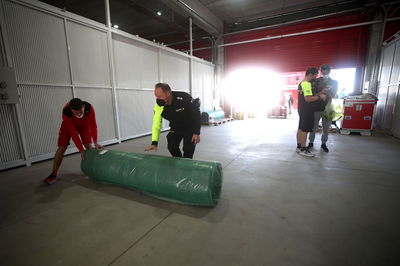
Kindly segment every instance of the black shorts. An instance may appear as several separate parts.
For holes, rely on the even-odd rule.
[[[314,112],[310,111],[306,112],[299,112],[299,117],[300,117],[299,121],[299,125],[298,129],[299,129],[304,132],[313,132],[314,120]]]

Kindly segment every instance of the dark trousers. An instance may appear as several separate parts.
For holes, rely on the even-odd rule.
[[[192,141],[192,139],[193,133],[183,133],[172,131],[170,131],[167,136],[168,145],[168,149],[172,156],[175,157],[182,157],[182,153],[179,146],[183,138],[183,157],[186,158],[193,158],[193,156],[195,149],[195,145]]]

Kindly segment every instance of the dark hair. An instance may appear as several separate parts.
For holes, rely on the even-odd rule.
[[[155,86],[155,88],[160,88],[164,91],[163,92],[167,93],[165,92],[171,92],[171,90],[170,86],[166,83],[157,83]]]
[[[325,64],[321,66],[320,69],[321,71],[326,70],[330,71],[331,69],[331,67],[329,65]]]
[[[69,105],[72,110],[81,110],[84,104],[82,100],[78,98],[74,98],[70,101]]]
[[[314,67],[310,67],[312,68],[308,68],[306,72],[306,76],[311,75],[309,74],[313,75],[318,74],[318,69]]]

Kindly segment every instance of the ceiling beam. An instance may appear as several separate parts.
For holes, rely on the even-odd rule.
[[[160,0],[176,12],[185,17],[192,17],[194,23],[201,28],[207,32],[212,35],[219,35],[223,33],[224,28],[224,24],[222,20],[213,13],[205,6],[201,2],[197,0]]]

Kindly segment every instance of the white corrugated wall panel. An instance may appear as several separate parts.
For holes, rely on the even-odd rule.
[[[1,104],[0,107],[0,164],[3,164],[18,161],[23,159],[23,154],[22,156],[20,144],[18,138],[18,130],[15,123],[16,120],[13,108],[13,105],[5,104]],[[6,168],[0,165],[0,169]]]
[[[400,138],[400,85],[398,84],[400,81],[400,40],[396,41],[396,48],[395,57],[393,61],[392,73],[391,80],[391,85],[392,83],[394,87],[397,82],[397,92],[395,97],[395,101],[393,117],[391,131],[392,134],[397,137]]]
[[[119,88],[154,88],[154,85],[159,81],[158,72],[158,49],[123,37],[113,35],[113,41],[114,59],[116,86]]]
[[[2,67],[6,66],[6,60],[4,55],[3,57],[3,51],[5,51],[3,46],[3,42],[1,40],[0,42],[0,66]],[[1,38],[2,38],[1,34],[0,37]]]
[[[189,79],[189,59],[185,57],[162,50],[160,59],[161,77],[162,82],[168,83],[172,90],[179,91],[184,91],[189,92],[189,86],[190,88]]]
[[[199,97],[201,100],[201,111],[209,111],[213,110],[213,91],[214,87],[213,76],[213,67],[214,66],[199,62],[195,61],[193,63],[193,98]]]
[[[98,142],[116,139],[116,132],[114,120],[114,111],[112,97],[112,90],[105,88],[75,88],[76,96],[77,97],[92,104],[95,111],[97,124],[98,128]]]
[[[395,45],[391,45],[385,48],[382,55],[381,59],[381,73],[379,83],[378,98],[378,102],[377,104],[375,118],[376,116],[376,123],[379,127],[383,127],[384,123],[384,118],[386,105],[387,101],[389,84],[392,65],[395,49]]]
[[[203,64],[200,63],[196,61],[193,61],[193,78],[192,97],[195,98],[199,98],[201,101],[201,105],[200,110],[205,112],[203,102],[204,101],[203,96]]]
[[[13,63],[16,73],[17,81],[21,82],[42,83],[70,84],[70,77],[63,19],[7,1],[3,1],[6,29]]]
[[[214,92],[214,70],[213,66],[207,65],[205,65],[204,73],[203,78],[203,85],[204,93],[203,98],[204,96],[203,102],[204,110],[208,111],[213,110]]]
[[[73,74],[74,84],[80,85],[107,86],[111,86],[109,60],[107,44],[107,36],[105,32],[98,30],[72,22],[68,22],[67,25],[72,70]]]
[[[394,55],[392,68],[390,80],[390,85],[394,85],[400,82],[400,41],[397,41],[395,45],[392,46],[396,46],[395,49],[395,53]]]
[[[55,151],[57,147],[58,132],[62,121],[62,110],[64,106],[72,97],[72,89],[69,87],[51,87],[47,86],[43,87],[39,86],[19,86],[19,89],[21,97],[20,101],[22,121],[23,127],[27,141],[29,157],[32,157],[50,153]]]
[[[124,138],[151,132],[153,111],[154,106],[155,102],[155,98],[152,90],[137,90],[117,89],[118,105],[118,112],[120,124],[121,132],[121,136]]]

